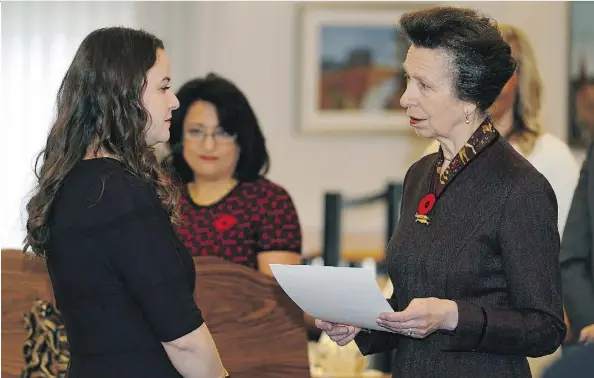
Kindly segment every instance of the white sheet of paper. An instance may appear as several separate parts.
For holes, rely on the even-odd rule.
[[[384,297],[376,282],[373,272],[368,269],[360,268],[298,265],[269,264],[271,269],[277,281],[285,292],[301,309],[315,318],[341,324],[382,331],[390,331],[377,325],[376,320],[378,315],[383,312],[394,312]]]

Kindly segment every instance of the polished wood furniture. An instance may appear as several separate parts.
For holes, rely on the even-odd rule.
[[[306,328],[302,311],[294,304],[282,290],[275,280],[249,268],[214,257],[196,257],[195,262],[197,272],[195,298],[201,310],[220,352],[222,361],[232,377],[261,377],[278,378],[283,377],[310,378],[307,348]]]
[[[195,297],[216,343],[225,366],[234,378],[260,377],[267,378],[289,377],[310,378],[305,327],[302,312],[292,302],[273,279],[253,270],[213,257],[199,257],[195,259],[197,283]],[[2,348],[1,377],[19,377],[24,366],[23,344],[27,338],[23,314],[30,312],[37,299],[52,303],[53,295],[45,263],[42,259],[29,257],[16,250],[2,250]],[[50,375],[37,375],[42,378]]]
[[[46,267],[43,260],[24,255],[20,250],[1,250],[1,346],[1,377],[19,377],[24,366],[23,345],[27,337],[24,321],[24,314],[30,312],[34,302],[38,299],[44,299],[48,301],[53,301],[53,294]]]

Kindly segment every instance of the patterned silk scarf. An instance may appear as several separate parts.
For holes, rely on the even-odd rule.
[[[429,214],[437,201],[448,185],[469,163],[469,162],[489,145],[499,137],[499,134],[491,122],[488,117],[475,131],[459,152],[455,156],[446,169],[441,172],[445,159],[441,146],[439,149],[437,161],[432,176],[429,192],[420,200],[415,218],[415,222],[428,225],[430,222]]]

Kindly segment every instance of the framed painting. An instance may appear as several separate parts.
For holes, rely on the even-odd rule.
[[[299,71],[297,76],[299,107],[298,121],[301,134],[308,135],[333,134],[392,134],[411,132],[405,109],[401,108],[399,101],[405,89],[405,82],[402,67],[408,48],[408,43],[397,31],[398,20],[405,12],[429,5],[416,3],[370,3],[312,3],[299,5],[299,51],[297,65]]]
[[[570,18],[569,23],[570,27],[569,58],[569,71],[568,131],[568,142],[570,146],[580,148],[586,147],[591,139],[592,132],[594,128],[594,42],[594,22],[594,2],[577,2],[573,1],[568,3]]]

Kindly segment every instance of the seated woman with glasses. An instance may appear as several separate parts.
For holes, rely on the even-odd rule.
[[[264,139],[255,114],[244,94],[231,82],[215,74],[210,74],[203,78],[195,79],[184,84],[177,94],[180,104],[171,121],[169,146],[172,152],[172,166],[175,178],[182,184],[181,213],[181,225],[176,232],[193,256],[216,256],[258,270],[266,275],[273,276],[268,264],[299,264],[301,256],[301,230],[298,216],[290,195],[280,186],[264,178],[269,166],[269,159]]]

